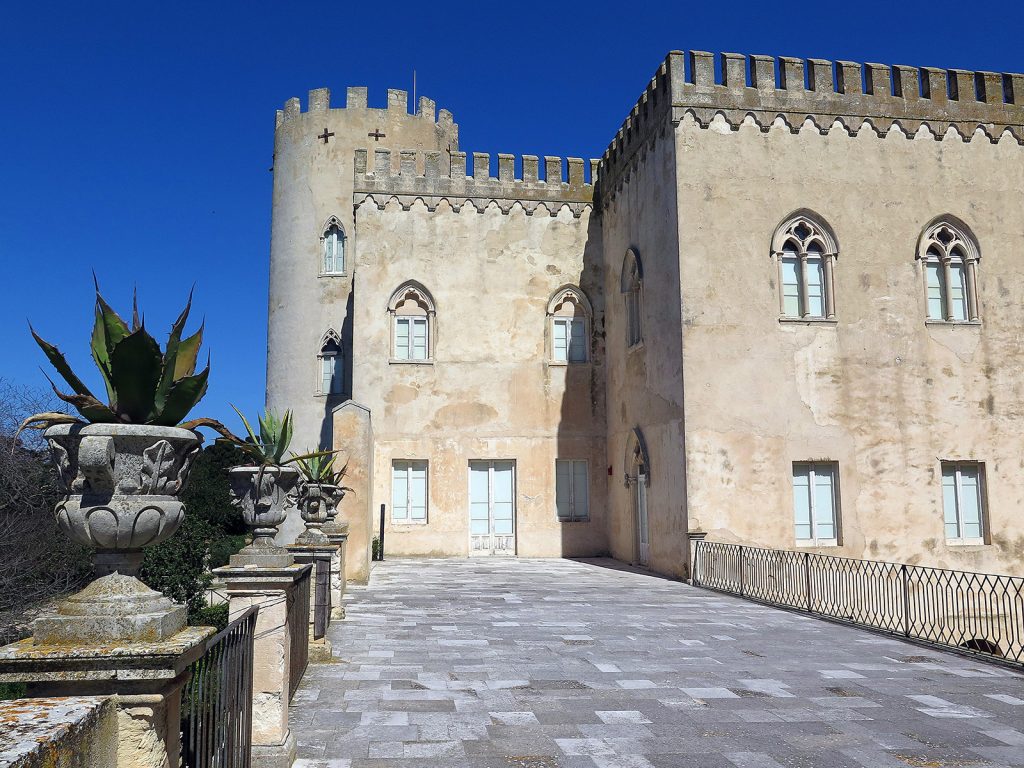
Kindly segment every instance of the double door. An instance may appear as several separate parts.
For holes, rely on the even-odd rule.
[[[483,461],[469,461],[469,479],[471,555],[515,555],[515,462],[511,460],[487,460]]]

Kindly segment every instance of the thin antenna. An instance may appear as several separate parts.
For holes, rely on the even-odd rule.
[[[419,113],[418,107],[418,103],[416,93],[416,71],[414,68],[413,75],[413,95],[414,115]]]

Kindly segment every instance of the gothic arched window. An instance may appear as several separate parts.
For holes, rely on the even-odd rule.
[[[434,302],[429,292],[422,285],[415,281],[408,281],[395,291],[389,302],[388,309],[392,319],[392,360],[398,362],[421,362],[433,360],[435,312]]]
[[[590,321],[592,314],[590,303],[580,289],[573,286],[563,286],[554,293],[549,302],[547,312],[549,328],[549,361],[556,363],[585,363],[589,360],[590,340]]]
[[[345,254],[346,238],[343,228],[335,217],[331,217],[324,229],[321,237],[322,247],[322,258],[321,269],[323,275],[332,275],[345,274]]]
[[[924,274],[927,319],[931,321],[960,322],[979,322],[980,314],[977,286],[977,265],[980,259],[980,253],[976,242],[966,226],[948,217],[943,217],[926,228],[919,243],[917,257],[924,265]]]
[[[626,326],[626,343],[628,349],[634,347],[642,343],[642,291],[643,271],[641,262],[637,253],[632,248],[626,251],[620,277],[620,290],[624,297]]]
[[[838,247],[835,237],[825,222],[811,212],[805,211],[792,215],[777,229],[772,242],[772,255],[777,260],[780,291],[780,312],[784,318],[807,319],[831,319],[835,318],[834,264],[838,258]]]
[[[322,395],[337,395],[343,392],[343,366],[342,347],[340,338],[334,330],[329,330],[323,336],[318,357],[318,393]]]

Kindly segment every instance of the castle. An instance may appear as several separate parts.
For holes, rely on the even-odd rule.
[[[386,109],[368,108],[366,89],[349,88],[345,108],[332,108],[327,89],[311,90],[306,111],[292,98],[276,116],[266,403],[296,411],[296,446],[333,445],[349,460],[350,578],[364,579],[382,504],[388,555],[612,556],[679,577],[689,573],[690,536],[971,570],[1019,573],[1024,569],[1024,204],[1024,75],[721,54],[669,52],[600,160],[474,155],[461,151],[454,116],[423,97],[410,114],[405,91],[389,90]]]

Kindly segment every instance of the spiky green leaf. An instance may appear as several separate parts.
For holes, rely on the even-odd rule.
[[[42,339],[34,330],[30,323],[30,332],[37,343],[44,352],[50,362],[76,394],[92,396],[92,394],[86,385],[75,374],[58,348]]]
[[[155,398],[161,375],[163,358],[158,344],[143,327],[124,338],[114,346],[111,352],[111,380],[117,397],[116,411],[121,419],[129,423],[142,424],[150,422],[155,410]]]
[[[253,444],[258,443],[257,437],[249,423],[245,417],[238,408],[231,404],[232,409],[234,410],[241,420],[246,430],[248,438]]]
[[[117,423],[122,421],[109,407],[90,395],[78,394],[70,395],[60,392],[51,380],[51,386],[57,397],[73,406],[90,423]]]
[[[109,354],[106,338],[105,324],[98,304],[94,311],[95,317],[91,343],[91,350],[94,361],[101,374],[108,397],[108,402],[116,408],[116,397],[110,377]]]
[[[178,346],[173,376],[177,380],[194,374],[196,368],[198,355],[203,338],[204,328],[204,323],[196,333],[180,342]]]
[[[189,297],[183,310],[172,326],[162,361],[162,371],[155,397],[155,404],[157,409],[162,409],[175,379],[176,364],[181,336],[190,311],[192,299],[192,291],[190,291]]]
[[[97,287],[96,298],[96,308],[102,319],[104,326],[104,337],[108,356],[112,355],[115,346],[130,334],[131,330],[121,317],[110,307],[100,294]]]
[[[207,389],[207,382],[210,369],[208,364],[205,369],[197,375],[185,377],[174,382],[164,401],[162,409],[157,404],[157,410],[150,423],[168,426],[175,426],[182,422],[188,414],[202,398],[205,394]]]

